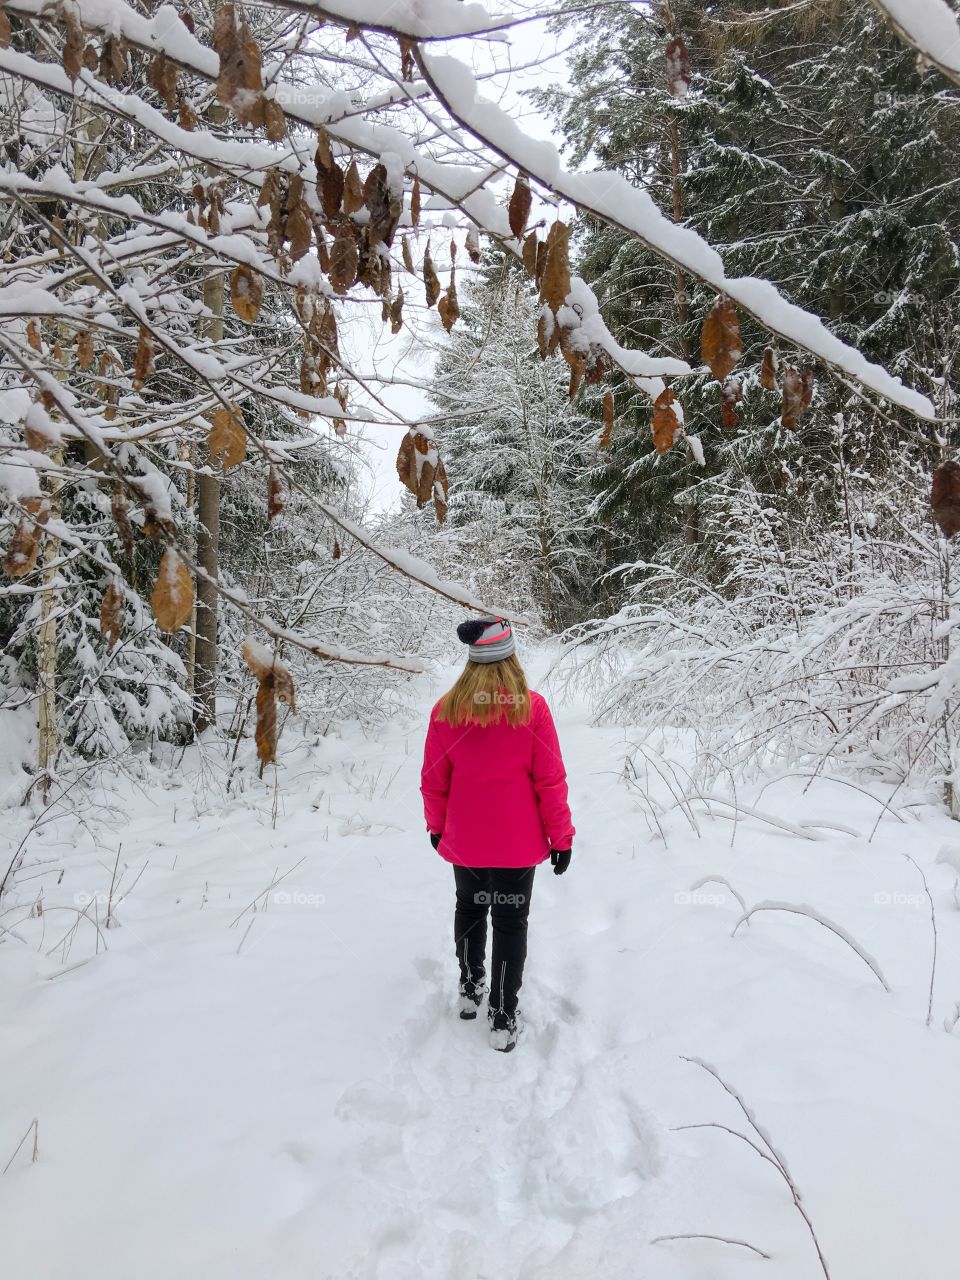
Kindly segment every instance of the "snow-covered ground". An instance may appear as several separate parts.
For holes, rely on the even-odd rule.
[[[591,726],[585,706],[555,706],[578,831],[571,871],[561,879],[542,869],[535,884],[523,1005],[529,1029],[512,1056],[490,1051],[483,1023],[456,1019],[451,872],[426,841],[417,787],[426,711],[440,684],[424,682],[420,722],[393,721],[376,740],[352,733],[314,741],[286,724],[280,776],[224,792],[224,767],[188,754],[143,784],[108,779],[32,834],[15,892],[4,900],[0,941],[0,1169],[36,1116],[38,1160],[29,1137],[0,1180],[0,1273],[12,1280],[221,1280],[594,1280],[740,1280],[752,1274],[795,1280],[823,1275],[813,1239],[777,1166],[728,1130],[762,1144],[732,1096],[691,1057],[706,1060],[740,1094],[790,1170],[834,1280],[897,1280],[953,1274],[960,1184],[960,1030],[945,1030],[960,996],[960,914],[954,894],[959,829],[941,813],[898,796],[870,842],[879,804],[852,786],[788,778],[738,794],[739,803],[785,821],[792,830],[673,803],[683,789],[682,758],[649,771],[649,802],[622,777],[629,732]],[[780,912],[760,913],[730,936],[741,910],[730,887],[695,881],[722,876],[747,901],[805,902],[845,929],[882,970],[890,992],[849,945],[812,920]],[[933,931],[920,873],[903,855],[915,857],[932,891],[939,945],[932,1022],[926,1025]],[[5,867],[30,818],[16,807],[4,812]],[[113,924],[104,923],[119,848]],[[703,1239],[656,1240],[692,1232],[754,1246]]]

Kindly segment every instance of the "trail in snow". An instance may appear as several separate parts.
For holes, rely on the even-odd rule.
[[[744,1124],[731,1098],[681,1054],[707,1058],[741,1091],[788,1160],[836,1279],[945,1274],[960,1179],[951,1144],[960,1124],[960,1043],[940,1028],[960,994],[960,915],[951,899],[955,870],[935,855],[957,828],[931,809],[905,808],[867,844],[877,807],[865,795],[825,782],[804,797],[796,779],[768,785],[759,808],[791,822],[836,822],[863,835],[832,834],[815,843],[746,816],[737,825],[698,809],[699,835],[660,779],[647,799],[623,784],[624,730],[590,727],[585,708],[555,706],[578,833],[570,873],[537,872],[522,1004],[529,1028],[514,1055],[492,1053],[482,1024],[456,1018],[450,871],[427,843],[417,789],[424,724],[393,720],[379,736],[298,740],[289,725],[277,791],[250,778],[228,797],[220,770],[189,755],[142,786],[106,785],[34,835],[15,895],[4,904],[2,944],[0,1166],[37,1116],[40,1160],[31,1165],[27,1143],[0,1182],[0,1262],[12,1280],[45,1280],[93,1272],[102,1280],[263,1280],[589,1280],[737,1280],[764,1266],[780,1280],[804,1280],[819,1273],[809,1237],[776,1171],[723,1130],[680,1125]],[[840,924],[881,964],[893,990],[887,994],[845,943],[810,921],[770,912],[729,936],[741,912],[734,890],[750,905],[767,898],[809,903]],[[107,895],[121,841],[118,926],[98,933],[71,910],[86,895]],[[941,942],[932,1028],[924,1027],[930,954],[929,907],[904,849],[923,866],[934,896]],[[735,1244],[654,1237],[700,1232],[748,1241],[772,1256],[771,1264]],[[15,843],[25,817],[13,809],[4,824]],[[30,914],[42,887],[44,913]]]

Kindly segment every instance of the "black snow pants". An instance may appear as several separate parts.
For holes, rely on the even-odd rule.
[[[491,1009],[515,1013],[527,949],[527,926],[535,867],[505,868],[484,868],[466,867],[454,864],[456,887],[455,940],[462,981],[478,982],[484,978],[488,911],[491,918],[493,934],[489,1000]]]

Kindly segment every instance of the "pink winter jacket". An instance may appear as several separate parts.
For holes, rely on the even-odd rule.
[[[473,724],[454,726],[438,720],[439,701],[432,711],[426,739],[421,784],[427,829],[443,835],[437,852],[449,862],[476,867],[521,867],[534,865],[546,859],[551,848],[568,849],[575,831],[567,801],[566,775],[554,722],[546,702],[539,693],[531,692],[531,718],[526,724],[513,727],[505,720],[485,725]]]

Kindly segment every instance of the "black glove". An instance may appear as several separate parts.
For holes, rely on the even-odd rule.
[[[443,833],[430,833],[430,840],[434,850],[437,850]]]
[[[559,876],[563,874],[568,868],[570,864],[572,853],[572,849],[562,850],[551,849],[550,853],[551,863],[554,868],[554,873]]]

